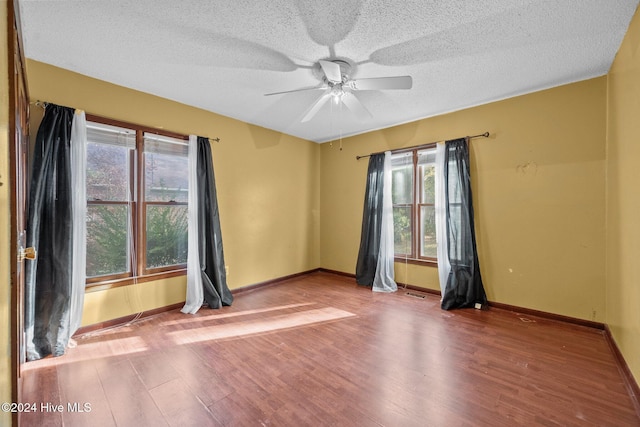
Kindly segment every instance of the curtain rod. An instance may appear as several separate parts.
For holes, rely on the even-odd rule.
[[[38,100],[36,101],[31,101],[30,104],[34,105],[43,109],[44,110],[46,110],[46,108],[49,104],[50,103]],[[210,137],[205,137],[211,141],[220,142],[220,138],[218,137],[214,138]]]
[[[424,144],[403,148],[396,150],[390,150],[394,153],[396,153],[413,150],[439,143],[443,141],[435,141],[435,142]],[[489,132],[484,133],[465,137],[469,139],[482,137],[486,138],[490,136]],[[368,155],[356,156],[356,160],[361,160],[359,159],[369,157],[373,155],[384,153],[384,151],[372,153]],[[456,139],[458,138],[453,138]]]

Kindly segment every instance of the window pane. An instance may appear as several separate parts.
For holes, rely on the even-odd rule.
[[[136,131],[132,129],[88,121],[87,124],[87,138],[88,142],[98,143],[106,145],[111,145],[123,147],[135,148],[136,144]]]
[[[393,168],[392,183],[392,204],[408,204],[412,203],[413,193],[413,164],[397,166]]]
[[[436,148],[427,148],[429,149],[419,150],[418,153],[418,164],[435,164],[436,158]]]
[[[432,206],[420,206],[420,222],[421,226],[420,233],[420,255],[424,257],[431,257],[436,258],[437,256],[436,233],[435,218],[435,208]]]
[[[187,263],[187,206],[182,205],[174,206],[159,206],[147,205],[146,228],[146,252],[147,268],[154,268]]]
[[[411,231],[412,230],[411,223],[411,207],[393,207],[394,233],[394,253],[397,255],[411,255],[411,244],[412,240]]]
[[[435,204],[435,164],[427,164],[419,166],[419,171],[421,179],[421,198],[420,203]]]
[[[87,212],[87,265],[86,272],[88,277],[116,274],[130,271],[128,250],[129,210],[128,205],[89,205]]]
[[[144,132],[144,140],[145,152],[166,154],[181,157],[188,157],[189,145],[187,140]]]
[[[133,150],[125,146],[119,146],[99,143],[89,142],[87,146],[87,200],[118,201],[129,201],[130,161],[130,154]]]
[[[188,172],[187,168],[188,160],[186,157],[179,157],[170,155],[154,153],[145,153],[145,197],[147,201],[163,201],[188,202]]]

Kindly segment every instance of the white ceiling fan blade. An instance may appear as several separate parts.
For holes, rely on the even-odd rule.
[[[333,62],[324,60],[320,60],[319,62],[324,73],[328,81],[334,83],[342,83],[342,75],[341,70],[339,65]]]
[[[327,101],[329,100],[330,96],[329,91],[320,97],[305,113],[301,121],[303,123],[307,122],[312,119]]]
[[[349,110],[354,113],[359,120],[366,120],[372,117],[371,113],[368,111],[356,96],[346,91],[341,98],[342,102],[346,105]]]
[[[276,92],[264,94],[264,96],[268,96],[284,94],[291,93],[307,91],[319,90],[326,89],[326,87],[324,86],[315,86],[313,87],[308,87],[296,89],[285,91]]]
[[[394,77],[364,78],[363,79],[351,80],[347,82],[347,86],[351,89],[356,90],[382,90],[405,89],[411,89],[412,85],[412,76],[396,76]]]

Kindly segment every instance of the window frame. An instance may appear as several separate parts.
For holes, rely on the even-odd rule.
[[[420,255],[421,224],[420,220],[422,219],[421,210],[422,206],[435,206],[435,199],[433,203],[422,203],[423,180],[420,174],[420,166],[418,160],[420,151],[431,150],[436,148],[437,143],[432,143],[410,148],[390,151],[392,155],[411,153],[412,159],[412,199],[410,204],[393,204],[393,208],[400,207],[410,207],[411,215],[411,253],[407,254],[396,254],[394,250],[394,262],[424,265],[437,266],[437,257],[428,257]]]
[[[146,268],[146,244],[147,240],[146,229],[146,210],[148,205],[169,206],[187,206],[188,202],[163,202],[159,201],[147,202],[145,198],[145,154],[144,145],[145,133],[182,140],[188,143],[190,136],[172,132],[90,114],[86,114],[86,121],[90,122],[124,128],[135,132],[135,146],[129,164],[131,200],[125,202],[103,201],[91,201],[87,199],[87,205],[130,205],[129,219],[132,225],[131,245],[132,249],[129,255],[129,263],[130,267],[128,272],[86,278],[86,291],[95,291],[133,284],[186,275],[186,263],[152,268]]]
[[[186,268],[186,263],[166,266],[147,268],[147,213],[148,207],[153,206],[167,207],[182,206],[188,209],[188,201],[160,201],[156,200],[150,201],[145,198],[146,180],[146,173],[145,164],[145,155],[148,151],[144,151],[145,145],[145,137],[152,141],[154,136],[169,136],[155,131],[142,131],[142,151],[139,156],[140,165],[137,170],[141,175],[137,181],[141,190],[140,195],[142,201],[140,205],[139,229],[141,234],[139,237],[141,244],[138,259],[141,259],[142,269],[144,275],[160,273],[167,271],[173,271],[177,267]],[[183,136],[180,138],[171,137],[175,139],[181,139],[186,142],[188,148],[188,136]],[[162,139],[158,137],[157,141]]]

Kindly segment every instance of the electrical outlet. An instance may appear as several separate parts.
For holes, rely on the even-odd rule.
[[[229,266],[227,265],[225,265],[225,273],[228,278],[229,275]]]

